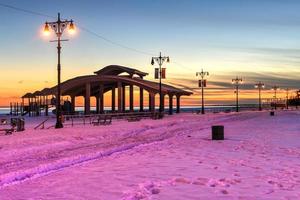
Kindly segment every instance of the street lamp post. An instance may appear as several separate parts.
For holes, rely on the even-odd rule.
[[[281,89],[278,87],[280,86],[275,86],[277,85],[274,86],[271,88],[274,92],[274,107],[276,111],[277,109],[277,90]]]
[[[298,109],[298,105],[300,101],[300,90],[299,90],[297,91],[296,92],[297,99],[296,104],[296,109]]]
[[[286,93],[286,109],[289,109],[289,90],[291,89],[287,88],[285,89]]]
[[[209,72],[202,71],[204,70],[202,68],[201,72],[196,72],[196,76],[200,76],[201,79],[199,79],[199,87],[201,87],[202,102],[201,113],[201,114],[205,114],[204,103],[204,87],[206,87],[206,82],[205,78],[204,80],[205,76],[209,76]]]
[[[233,79],[232,80],[232,84],[236,85],[235,86],[236,91],[235,89],[236,97],[236,112],[239,112],[239,101],[238,97],[239,98],[238,94],[239,90],[239,85],[243,83],[243,82],[242,78],[235,77],[237,78]]]
[[[261,96],[261,91],[265,86],[265,84],[261,82],[260,82],[256,84],[255,83],[255,88],[258,88],[259,94],[259,111],[263,110],[262,109]]]
[[[61,20],[60,15],[60,13],[58,13],[58,17],[57,21],[53,22],[46,22],[45,25],[44,30],[45,34],[49,34],[50,32],[49,27],[54,31],[57,37],[57,40],[53,40],[49,42],[57,42],[57,52],[58,56],[57,73],[57,89],[56,108],[56,123],[55,128],[63,128],[61,112],[61,107],[60,103],[61,97],[61,66],[60,62],[61,48],[61,42],[66,40],[61,39],[64,30],[68,27],[69,27],[70,34],[71,33],[73,33],[75,29],[74,25],[72,20]]]
[[[162,79],[165,79],[165,68],[162,68],[163,63],[166,61],[166,62],[170,62],[170,58],[167,56],[162,56],[160,51],[160,53],[158,57],[152,57],[151,64],[152,65],[154,65],[156,61],[157,64],[158,62],[159,68],[155,68],[155,79],[159,79],[159,92],[160,100],[159,111],[161,117],[161,113],[163,110],[162,103],[163,99],[162,92]]]

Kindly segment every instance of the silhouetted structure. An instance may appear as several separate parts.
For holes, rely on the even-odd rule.
[[[61,96],[69,96],[71,100],[71,113],[75,113],[75,97],[84,96],[84,114],[91,114],[90,97],[96,97],[96,113],[104,113],[104,93],[111,91],[111,112],[125,112],[126,88],[129,87],[129,111],[134,112],[134,86],[139,87],[139,111],[144,111],[144,90],[148,92],[149,96],[149,111],[151,112],[155,111],[155,95],[159,93],[159,84],[155,82],[144,80],[144,77],[149,74],[139,71],[139,70],[117,65],[111,65],[93,73],[94,75],[79,76],[61,83]],[[28,93],[22,97],[22,102],[28,100],[28,106],[23,107],[32,115],[33,111],[36,115],[41,112],[35,110],[43,109],[48,110],[48,106],[55,103],[55,99],[50,100],[49,96],[54,97],[57,93],[57,86],[43,89],[32,94]],[[184,95],[191,95],[192,93],[174,87],[163,83],[161,88],[162,94],[162,100],[167,94],[169,98],[169,114],[173,114],[173,98],[176,97],[176,112],[180,113],[180,97]],[[117,110],[116,107],[116,95],[117,97]],[[161,109],[164,109],[164,104]]]

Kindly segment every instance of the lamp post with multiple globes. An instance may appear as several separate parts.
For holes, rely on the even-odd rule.
[[[255,88],[258,88],[259,96],[259,111],[263,110],[262,109],[261,96],[261,91],[265,86],[265,84],[261,82],[257,82],[259,83],[255,84]]]
[[[202,71],[204,70],[202,68],[201,72],[196,72],[196,76],[198,76],[202,79],[199,79],[199,87],[201,87],[202,103],[201,110],[201,114],[205,114],[204,103],[204,87],[206,87],[206,79],[204,79],[204,77],[209,76],[209,72]]]
[[[158,77],[159,81],[159,92],[160,98],[159,113],[161,117],[161,112],[163,111],[163,107],[162,100],[163,102],[162,89],[162,77],[164,80],[165,76],[165,68],[162,69],[162,66],[165,61],[168,62],[170,62],[170,60],[169,56],[162,56],[161,51],[158,57],[152,57],[151,64],[152,65],[156,64],[154,63],[156,62],[159,66],[159,68],[156,68],[155,71],[155,76],[156,80]],[[161,71],[163,70],[164,72]]]
[[[57,37],[57,40],[52,40],[49,42],[57,42],[57,52],[58,56],[57,73],[57,87],[56,106],[56,121],[55,128],[63,128],[61,110],[61,106],[60,102],[61,98],[61,66],[60,62],[61,48],[61,42],[66,40],[61,39],[63,33],[66,28],[69,28],[69,31],[71,34],[75,32],[75,27],[73,23],[73,20],[61,20],[60,15],[60,13],[58,13],[58,17],[57,21],[53,22],[45,22],[44,33],[47,35],[51,34],[50,33],[50,28],[54,31]]]
[[[239,93],[239,85],[243,83],[243,82],[242,78],[235,77],[237,78],[233,79],[232,80],[232,84],[236,85],[235,86],[236,100],[236,112],[239,112],[239,99],[237,98],[239,98],[238,94],[239,96],[238,91]]]
[[[277,108],[277,90],[281,89],[279,87],[279,86],[274,85],[274,86],[270,89],[274,91],[274,107],[276,111]]]

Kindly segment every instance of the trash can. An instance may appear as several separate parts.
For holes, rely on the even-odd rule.
[[[274,116],[275,115],[274,111],[271,111],[270,114],[270,116]]]
[[[12,127],[16,127],[17,125],[18,118],[11,118],[10,121],[10,123]]]
[[[17,121],[17,127],[16,131],[19,132],[26,130],[25,129],[25,122],[24,118],[18,118]]]
[[[224,140],[224,126],[220,125],[215,125],[217,126],[212,126],[212,140]]]

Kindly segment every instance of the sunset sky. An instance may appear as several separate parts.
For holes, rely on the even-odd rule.
[[[15,101],[26,92],[31,92],[56,85],[56,65],[57,61],[56,44],[47,42],[51,39],[56,39],[54,35],[47,38],[42,34],[43,24],[47,21],[54,21],[57,13],[61,12],[62,18],[73,19],[77,28],[77,34],[72,36],[65,32],[63,37],[71,40],[63,43],[62,54],[62,81],[73,77],[92,73],[107,65],[116,64],[135,68],[149,73],[148,80],[153,78],[154,67],[150,64],[151,56],[156,56],[161,51],[163,55],[170,56],[171,62],[165,65],[167,69],[167,78],[164,82],[195,92],[192,96],[184,99],[183,104],[190,105],[200,102],[195,73],[203,68],[212,75],[208,78],[207,103],[212,104],[226,104],[235,102],[231,79],[237,76],[242,77],[246,83],[241,88],[241,103],[257,103],[257,93],[253,85],[258,81],[263,81],[267,86],[263,97],[268,98],[272,96],[270,89],[274,84],[283,88],[300,89],[300,0],[187,0],[183,1],[167,0],[79,0],[75,1],[67,0],[0,0],[0,70],[0,106],[6,106],[11,101]],[[54,17],[52,18],[20,11],[3,6],[4,4]],[[102,36],[116,44],[101,39]],[[285,97],[284,90],[278,96]],[[122,45],[130,48],[123,48]]]

